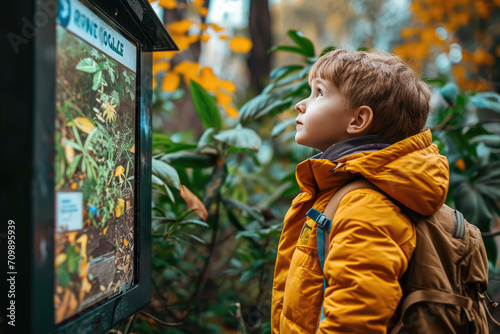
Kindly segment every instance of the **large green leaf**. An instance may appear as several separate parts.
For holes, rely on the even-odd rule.
[[[492,262],[492,263],[496,263],[497,261],[498,251],[494,238],[485,238],[483,239],[487,255],[488,260]]]
[[[282,46],[275,46],[270,48],[268,52],[270,53],[278,51],[283,51],[295,53],[299,54],[306,57],[310,57],[308,50],[304,50],[303,48],[294,46],[289,46],[286,45]]]
[[[270,78],[272,81],[279,80],[288,75],[292,73],[303,69],[305,67],[302,65],[289,65],[287,66],[279,67],[272,70],[270,74]]]
[[[282,112],[291,108],[292,106],[292,98],[285,98],[287,99],[277,100],[263,108],[263,109],[257,111],[257,113],[252,118],[257,119],[266,115],[274,116]]]
[[[237,128],[222,131],[215,135],[214,134],[214,139],[233,147],[251,149],[257,152],[263,142],[260,137],[254,130],[238,126]]]
[[[276,137],[283,133],[290,125],[295,124],[296,120],[296,117],[292,117],[275,125],[272,130],[271,132],[271,136],[274,137]]]
[[[152,174],[160,179],[167,185],[175,188],[179,190],[179,186],[180,182],[179,176],[177,172],[174,168],[163,161],[156,159],[152,159]]]
[[[191,79],[190,84],[190,89],[193,102],[196,110],[202,122],[206,128],[215,127],[213,128],[221,129],[222,123],[220,115],[214,98],[200,85]]]
[[[479,227],[483,231],[489,231],[489,225],[492,218],[492,214],[478,189],[472,187],[468,181],[464,181],[455,190],[453,194],[454,199],[457,209],[462,212],[466,219],[471,223]]]
[[[473,137],[470,141],[470,143],[478,143],[482,142],[486,145],[492,147],[496,147],[500,146],[500,135],[494,134],[487,134],[485,135],[480,135]]]
[[[184,151],[182,152],[178,152],[166,154],[162,156],[161,160],[168,163],[179,167],[186,168],[203,168],[210,167],[214,165],[216,161],[216,156],[209,154],[189,152]]]
[[[208,128],[202,135],[198,141],[197,146],[197,150],[201,151],[207,148],[212,148],[213,146],[214,139],[213,137],[216,132],[214,128]]]
[[[303,50],[305,55],[309,57],[314,57],[315,55],[314,46],[312,42],[309,39],[305,38],[301,32],[293,30],[288,30],[288,34],[293,41]]]
[[[95,72],[93,77],[93,81],[92,90],[96,91],[99,87],[100,86],[102,81],[103,81],[103,72],[104,71],[100,70],[96,72]]]
[[[76,69],[85,72],[90,73],[94,73],[102,69],[99,65],[93,58],[89,57],[82,60],[76,65]]]
[[[447,82],[443,87],[441,87],[439,91],[445,100],[449,105],[454,105],[457,99],[459,92],[458,88],[455,83],[451,82]]]
[[[479,93],[471,97],[469,101],[471,103],[479,108],[483,108],[490,109],[497,112],[500,112],[500,96],[498,93],[492,92],[485,92],[483,93]]]
[[[168,196],[171,201],[175,204],[175,198],[172,192],[169,187],[165,184],[165,182],[155,175],[153,173],[152,178],[152,184],[164,194]]]
[[[239,114],[239,121],[244,122],[249,121],[255,119],[255,115],[259,113],[263,109],[270,104],[274,102],[276,98],[266,94],[261,94],[246,102],[241,108]]]

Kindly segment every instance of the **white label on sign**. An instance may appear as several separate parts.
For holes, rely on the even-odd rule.
[[[67,231],[81,230],[83,226],[83,193],[78,191],[71,192],[56,192],[56,230],[63,228]]]

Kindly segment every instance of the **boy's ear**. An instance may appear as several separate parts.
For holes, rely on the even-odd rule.
[[[373,118],[373,112],[371,108],[367,106],[362,106],[354,110],[354,113],[350,123],[348,124],[347,133],[354,135],[362,135],[367,134],[367,130],[370,128]]]

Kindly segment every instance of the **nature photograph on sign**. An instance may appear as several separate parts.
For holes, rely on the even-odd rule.
[[[59,323],[105,299],[132,288],[134,276],[134,250],[135,156],[136,78],[135,67],[130,69],[117,60],[111,49],[99,46],[98,41],[92,45],[75,33],[59,23],[56,28],[57,47],[56,66],[56,79],[55,154],[54,162],[55,176],[55,288],[54,292],[55,322]]]

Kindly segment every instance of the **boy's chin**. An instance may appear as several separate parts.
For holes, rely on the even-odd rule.
[[[296,135],[295,138],[296,143],[302,146],[308,147],[313,149],[317,149],[318,150],[323,151],[323,150],[319,148],[314,145],[309,144],[299,139],[301,138],[297,138],[297,136]]]

